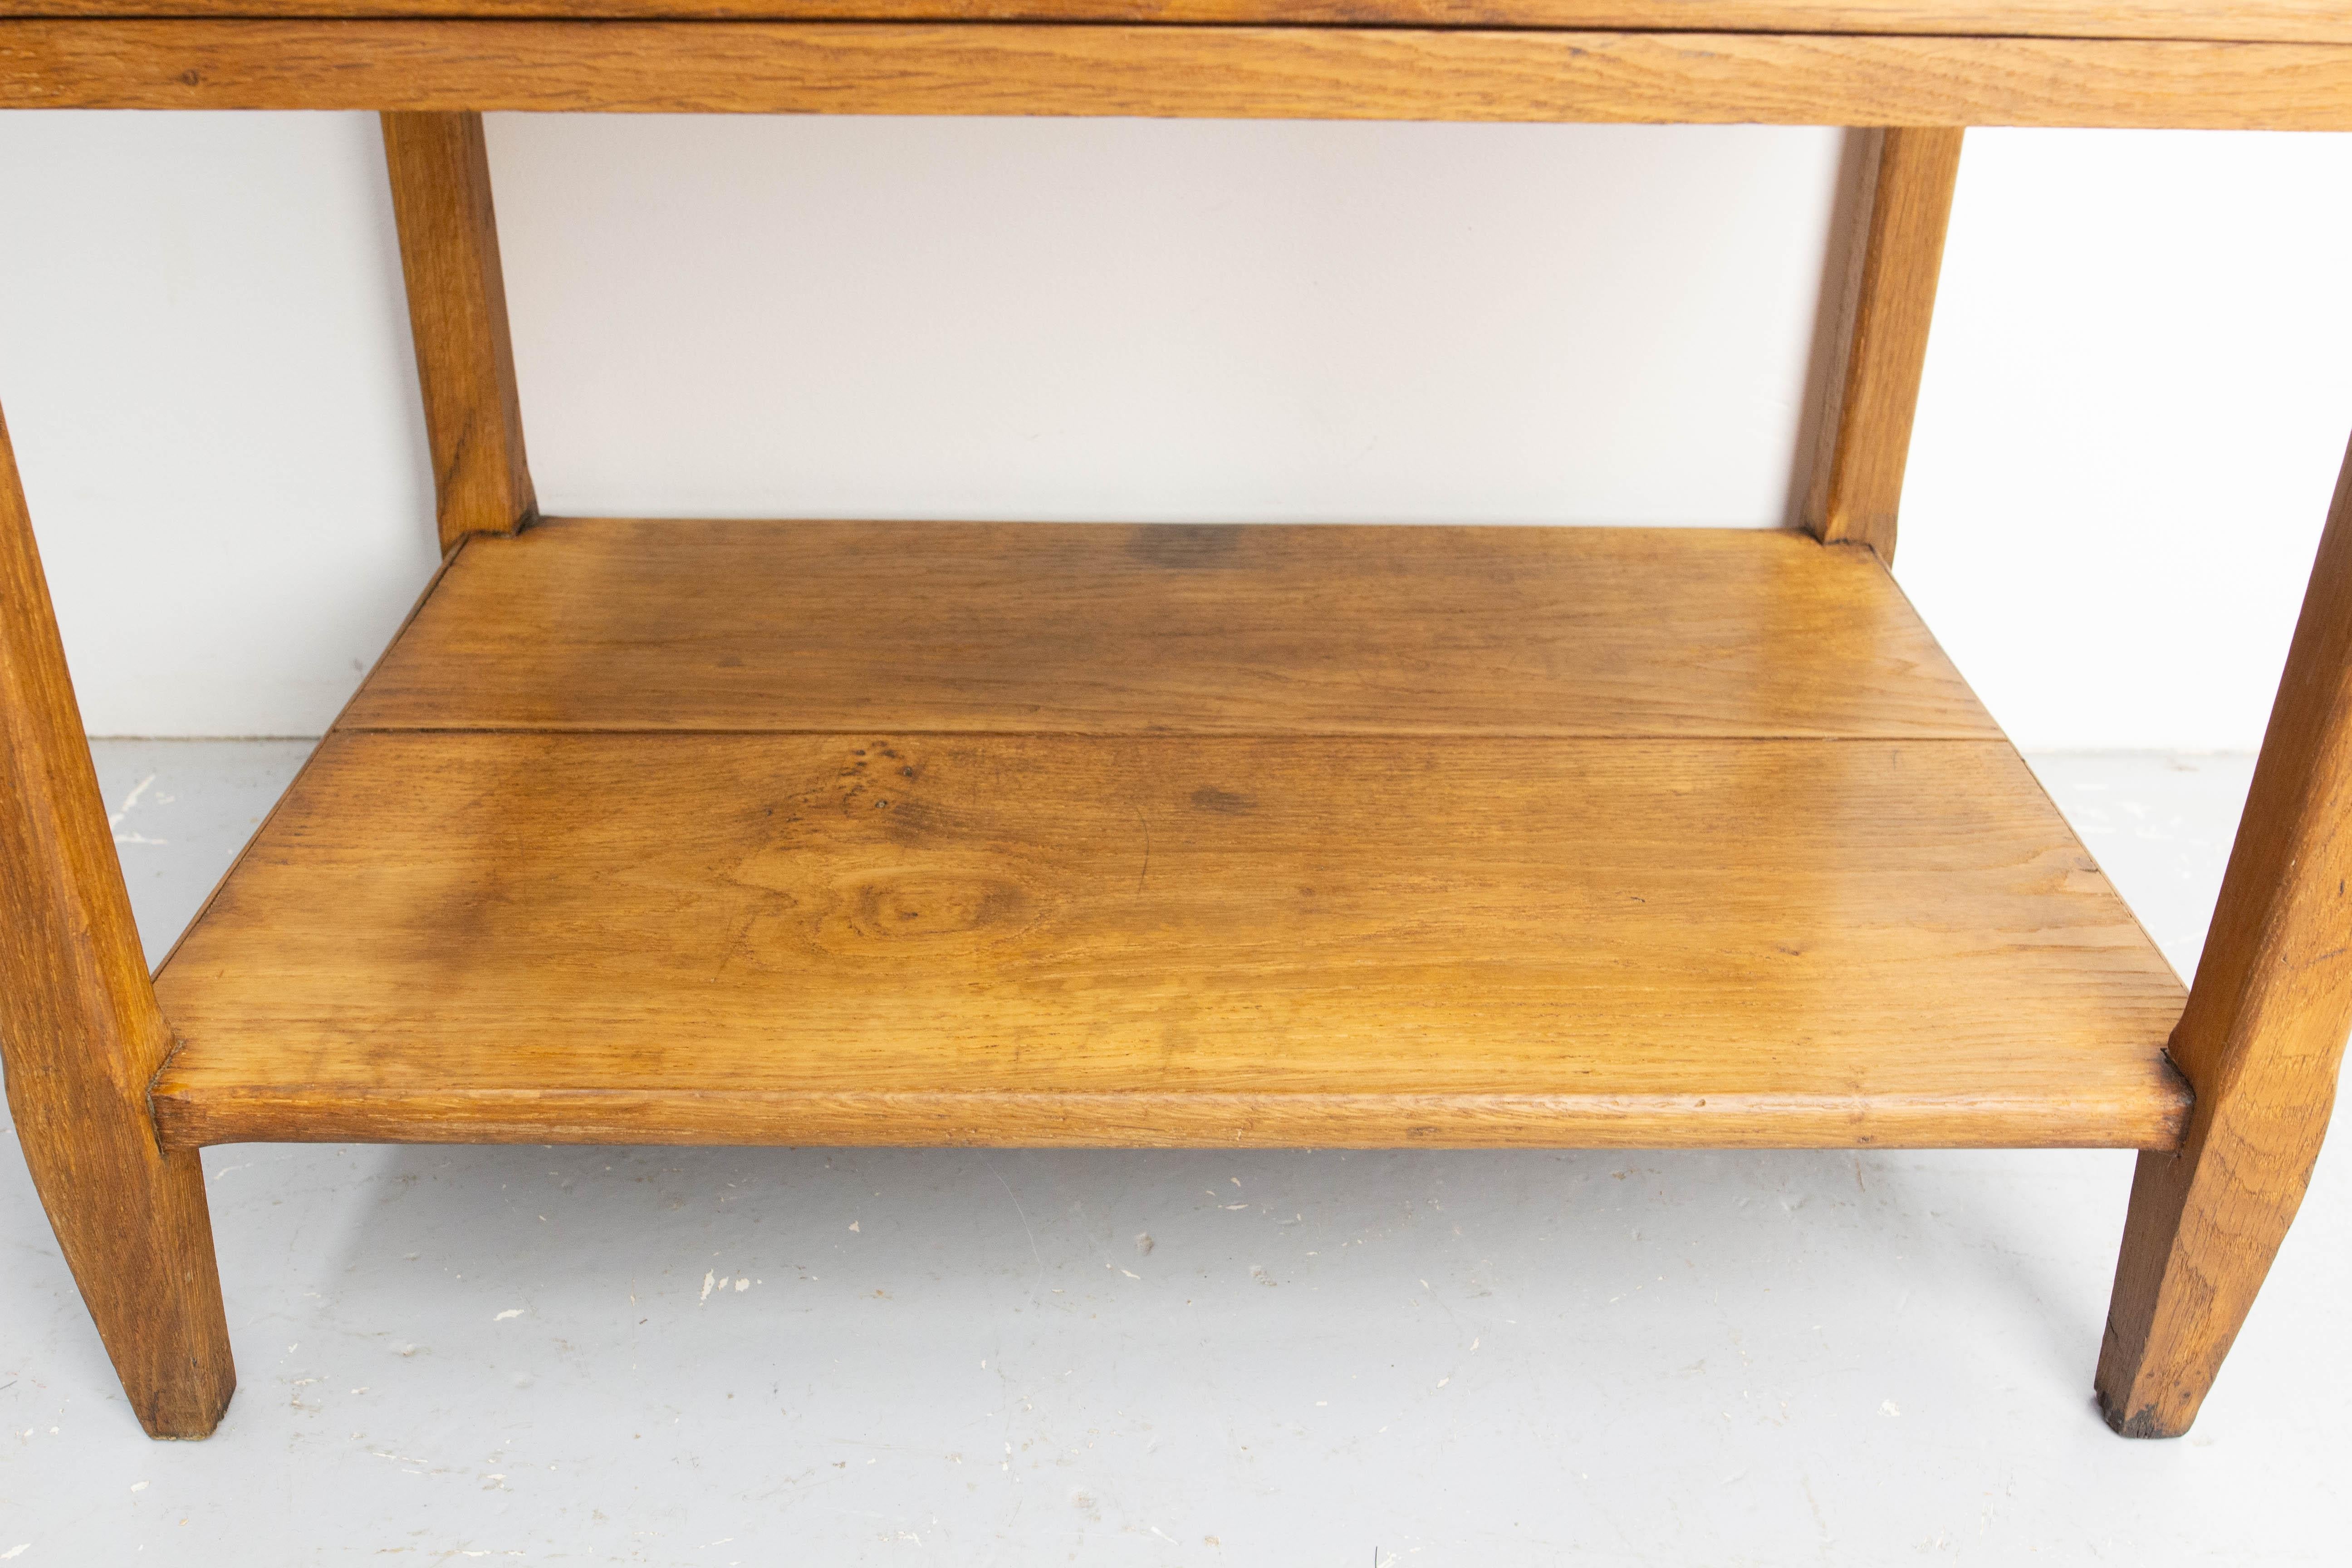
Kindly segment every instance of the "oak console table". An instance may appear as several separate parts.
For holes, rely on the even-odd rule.
[[[234,1384],[197,1151],[237,1140],[1399,1146],[2105,1146],[2142,1151],[2095,1385],[2118,1432],[2168,1436],[2189,1427],[2296,1208],[2328,1120],[2352,989],[2352,482],[2339,485],[2204,957],[2186,993],[1887,575],[1901,478],[1964,125],[2352,128],[2352,4],[2288,0],[0,0],[0,107],[381,110],[435,470],[444,566],[410,620],[162,969],[142,963],[17,481],[0,436],[0,1028],[11,1107],[49,1217],[140,1420],[157,1437],[209,1434]],[[479,111],[562,110],[1780,122],[1853,126],[1842,327],[1809,500],[1788,531],[688,522],[541,518],[526,468]]]

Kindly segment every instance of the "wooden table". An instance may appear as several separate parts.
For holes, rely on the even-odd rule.
[[[2339,488],[2202,963],[2186,993],[1892,583],[1886,565],[1963,125],[2352,128],[2352,6],[2281,0],[0,0],[0,106],[383,110],[446,559],[415,613],[162,970],[143,967],[15,471],[0,436],[1,1042],[21,1142],[58,1235],[141,1421],[158,1437],[208,1434],[234,1384],[196,1151],[235,1140],[1400,1146],[2113,1146],[2142,1150],[2096,1387],[2118,1432],[2167,1436],[2188,1428],[2293,1215],[2324,1132],[2352,1006],[2352,490]],[[1788,531],[689,522],[541,518],[526,468],[479,112],[490,109],[1810,122],[1853,126],[1843,326],[1809,500]]]

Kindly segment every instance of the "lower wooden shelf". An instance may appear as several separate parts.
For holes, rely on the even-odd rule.
[[[570,521],[467,545],[156,980],[180,1046],[153,1089],[159,1125],[174,1146],[256,1139],[1055,1144],[2174,1145],[2189,1095],[2161,1054],[2183,989],[1871,555],[1786,534],[1665,530],[1205,529]]]

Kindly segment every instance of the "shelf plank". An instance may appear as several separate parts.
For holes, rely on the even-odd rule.
[[[154,1086],[159,1121],[173,1147],[249,1139],[1264,1144],[2171,1144],[2188,1097],[2161,1054],[2183,992],[1871,553],[1787,533],[1735,531],[572,521],[468,542],[156,981],[182,1046]]]
[[[1825,548],[1793,531],[572,521],[542,523],[512,539],[473,539],[347,711],[348,727],[1192,733],[1995,738],[2000,733],[1881,566],[1864,550]]]
[[[1966,741],[1611,740],[343,731],[330,738],[156,982],[183,1046],[154,1085],[159,1126],[173,1146],[255,1139],[1167,1145],[2172,1145],[2188,1097],[2160,1053],[2183,991],[2006,743]]]

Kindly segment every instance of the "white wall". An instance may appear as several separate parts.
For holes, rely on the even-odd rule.
[[[393,630],[433,566],[430,486],[380,148],[372,119],[15,112],[0,113],[0,391],[88,726],[94,734],[299,734],[321,730]]]
[[[1772,523],[1783,519],[1818,296],[1835,134],[1809,130],[503,117],[490,132],[533,471],[550,510],[714,514]],[[1899,576],[1998,714],[2028,746],[2240,747],[2254,743],[2351,414],[2352,139],[1975,132],[1965,166],[1911,479]],[[321,728],[430,571],[429,485],[372,118],[0,113],[0,384],[94,733],[308,733]]]
[[[2250,749],[2258,743],[2352,419],[2352,137],[2336,135],[1972,132],[1966,147],[1906,493],[1896,575],[1995,715],[2027,747]]]
[[[1838,148],[1833,132],[1622,128],[1126,121],[580,119],[499,121],[496,174],[530,449],[549,508],[728,513],[1215,520],[1776,521],[1784,509]]]

